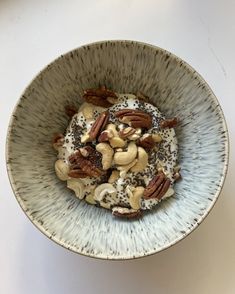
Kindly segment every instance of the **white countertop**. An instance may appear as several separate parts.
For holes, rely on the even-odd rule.
[[[52,1],[0,0],[0,91],[1,113],[1,168],[0,225],[0,294],[37,294],[88,293],[103,294],[171,293],[178,294],[216,293],[235,294],[235,289],[235,195],[235,155],[234,151],[235,129],[235,13],[235,1],[205,0],[120,0]],[[9,118],[15,104],[23,90],[35,74],[54,58],[71,49],[90,42],[105,39],[133,39],[155,44],[176,54],[193,66],[207,81],[217,96],[225,113],[230,134],[231,151],[229,172],[219,200],[210,214],[195,232],[176,245],[156,255],[138,260],[121,262],[100,261],[77,255],[66,250],[50,241],[33,226],[23,213],[14,197],[6,174],[4,150],[5,140]]]

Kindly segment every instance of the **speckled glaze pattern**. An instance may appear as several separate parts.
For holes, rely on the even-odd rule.
[[[61,245],[76,252],[89,256],[108,259],[129,259],[149,255],[160,251],[172,245],[190,233],[205,217],[213,206],[220,192],[225,178],[228,161],[228,137],[226,125],[220,105],[209,87],[196,71],[179,58],[160,48],[143,43],[128,41],[103,41],[78,48],[60,57],[45,68],[30,84],[20,99],[11,118],[7,141],[7,166],[10,180],[16,197],[22,208],[33,223],[47,236]],[[176,129],[179,145],[179,161],[182,168],[182,180],[175,185],[176,195],[158,205],[156,209],[146,214],[144,218],[133,221],[120,220],[113,217],[110,212],[87,204],[74,197],[73,193],[55,176],[54,165],[56,154],[50,144],[54,133],[63,132],[68,124],[68,120],[64,112],[64,106],[70,104],[80,105],[83,89],[104,85],[120,93],[135,93],[139,90],[148,95],[161,111],[169,117],[176,116],[180,118],[180,126]]]

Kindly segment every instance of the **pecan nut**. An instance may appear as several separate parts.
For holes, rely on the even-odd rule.
[[[180,172],[175,172],[177,173],[174,173],[173,177],[175,181],[181,180],[182,178],[182,176]]]
[[[178,122],[178,118],[174,117],[175,118],[166,119],[161,121],[160,124],[160,128],[164,129],[165,128],[173,128],[177,126],[179,121]]]
[[[123,129],[118,132],[120,133],[118,133],[120,138],[125,139],[134,134],[136,131],[135,129],[131,127],[126,127],[128,128],[123,128]]]
[[[89,175],[80,169],[72,168],[74,169],[72,169],[68,172],[68,176],[72,178],[84,178],[89,177]]]
[[[102,159],[102,155],[95,149],[91,146],[89,145],[87,145],[82,148],[79,149],[81,153],[83,157],[86,157],[89,161],[99,168],[101,169],[102,167],[102,162],[101,164]],[[82,151],[85,155],[85,156],[82,153]],[[85,151],[87,152],[84,152]]]
[[[52,144],[55,150],[58,150],[58,148],[63,146],[64,142],[64,135],[60,133],[56,134],[55,133],[52,141]]]
[[[113,138],[114,135],[113,134],[110,130],[105,130],[102,132],[101,133],[98,138],[98,142],[105,142],[109,141],[112,137]]]
[[[102,169],[98,167],[95,160],[96,156],[97,155],[92,154],[87,157],[83,157],[79,149],[76,152],[69,157],[70,167],[70,171],[68,175],[71,177],[85,177],[85,173],[88,176],[93,177],[97,177],[102,175],[105,173]],[[94,149],[91,147],[90,147],[90,148]]]
[[[171,183],[170,179],[167,178],[164,174],[165,173],[159,173],[151,180],[147,186],[144,191],[143,198],[146,199],[152,199],[150,198],[158,199],[160,200],[165,194],[169,188]]]
[[[117,95],[112,91],[107,89],[105,86],[101,86],[100,88],[96,89],[89,89],[84,91],[84,93],[83,98],[88,102],[93,104],[94,105],[103,107],[107,108],[113,105],[115,103],[111,103],[108,98],[112,97],[113,98],[112,101],[113,102],[114,99],[117,99]]]
[[[140,218],[142,215],[142,211],[140,210],[136,210],[124,207],[120,207],[116,206],[118,207],[113,207],[112,212],[113,215],[117,217],[123,218],[132,219]]]
[[[149,102],[149,97],[144,94],[140,91],[139,90],[136,94],[136,97],[141,101],[145,102]]]
[[[143,111],[134,109],[125,109],[118,111],[115,115],[119,120],[120,122],[125,123],[134,128],[144,128],[148,129],[152,127],[152,119],[151,115]]]
[[[155,142],[151,134],[146,134],[138,140],[137,145],[143,147],[145,149],[150,150],[154,148],[155,144]]]
[[[72,118],[78,111],[78,110],[75,106],[71,105],[67,105],[66,107],[65,105],[65,112],[69,118]]]
[[[88,133],[90,140],[95,140],[99,134],[103,131],[108,123],[109,119],[109,112],[107,111],[105,111],[98,116],[96,120],[93,124],[89,132]]]

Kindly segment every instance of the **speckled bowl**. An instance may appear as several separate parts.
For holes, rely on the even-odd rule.
[[[186,63],[174,55],[160,48],[143,43],[128,41],[106,41],[86,45],[61,56],[41,71],[25,90],[18,103],[11,118],[7,140],[7,165],[10,181],[18,202],[31,221],[47,236],[59,244],[75,252],[93,257],[108,259],[131,259],[156,253],[171,246],[186,236],[198,226],[212,208],[220,193],[226,174],[228,162],[228,135],[225,120],[220,106],[214,94],[200,75]],[[103,84],[118,92],[135,92],[139,90],[151,97],[161,111],[170,117],[175,115],[182,121],[177,129],[179,145],[179,158],[183,179],[175,185],[176,195],[160,204],[154,211],[146,214],[142,219],[134,221],[126,221],[113,218],[110,212],[87,204],[75,198],[72,192],[66,188],[66,184],[57,179],[54,170],[56,155],[51,146],[51,140],[54,133],[64,131],[69,121],[64,113],[64,106],[72,103],[80,105],[82,90],[96,86]]]

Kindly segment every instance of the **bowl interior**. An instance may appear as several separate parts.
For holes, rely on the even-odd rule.
[[[217,198],[224,180],[227,165],[228,149],[227,131],[222,112],[217,100],[204,80],[188,65],[180,59],[166,51],[156,47],[141,43],[125,41],[107,41],[81,47],[62,56],[45,68],[31,83],[22,96],[11,119],[7,143],[7,164],[10,180],[18,201],[25,212],[41,231],[58,243],[76,252],[99,258],[120,259],[139,257],[157,252],[172,245],[185,236],[197,226],[207,214]],[[57,179],[54,170],[56,155],[51,146],[51,140],[54,133],[63,132],[68,124],[68,120],[64,112],[64,106],[70,104],[80,105],[82,90],[103,84],[118,92],[134,93],[140,90],[151,98],[162,112],[169,116],[178,116],[181,122],[177,130],[179,145],[179,161],[182,168],[182,180],[175,185],[176,195],[160,204],[153,212],[148,213],[139,221],[124,221],[113,218],[110,212],[87,204],[79,200],[66,188],[66,184]]]

